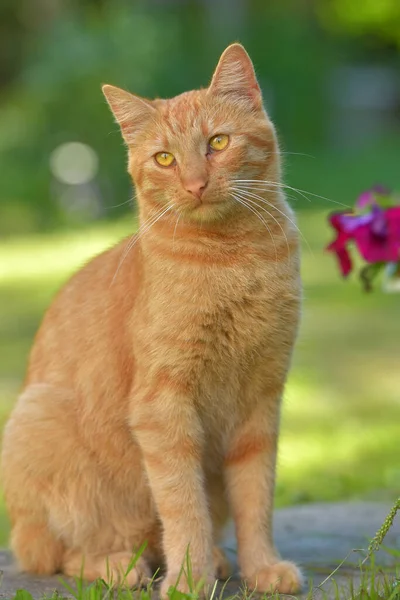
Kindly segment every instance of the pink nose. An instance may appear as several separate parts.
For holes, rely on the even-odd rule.
[[[197,178],[199,179],[195,179],[185,182],[185,189],[189,192],[195,196],[200,199],[203,193],[207,186],[207,182],[208,181],[203,178]]]

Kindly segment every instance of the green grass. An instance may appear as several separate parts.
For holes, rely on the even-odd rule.
[[[304,316],[287,393],[280,450],[280,472],[277,495],[278,503],[290,503],[298,501],[326,500],[383,495],[392,496],[400,487],[400,472],[396,447],[400,409],[398,394],[399,343],[395,324],[399,314],[399,296],[382,294],[379,289],[372,295],[364,295],[357,281],[341,282],[333,258],[321,251],[330,235],[323,225],[323,214],[315,212],[300,216],[301,228],[308,238],[314,254],[304,250],[303,273],[305,289]]]
[[[303,590],[302,600],[371,600],[400,600],[400,569],[388,573],[376,567],[373,554],[368,563],[360,559],[358,567],[350,572],[346,570],[346,579],[334,579],[339,575],[343,575],[338,568],[324,579],[322,583],[315,587],[311,581],[307,590]],[[292,598],[296,600],[297,596],[273,593],[269,594],[257,594],[249,589],[243,584],[229,586],[230,581],[217,583],[210,589],[204,589],[202,582],[195,583],[192,576],[190,561],[187,557],[182,569],[177,584],[171,587],[168,593],[169,600],[200,600],[204,597],[208,600],[252,600],[256,598],[260,600],[280,600]],[[108,583],[102,580],[97,580],[89,584],[80,578],[67,581],[60,577],[60,583],[65,592],[56,591],[49,597],[43,597],[43,600],[60,600],[67,597],[77,600],[105,600],[109,598],[116,600],[151,600],[158,598],[157,589],[157,573],[141,590],[126,589],[122,584],[114,586],[112,581]],[[33,600],[32,596],[29,591],[22,589],[16,592],[13,600]],[[180,577],[185,577],[188,583],[189,592],[183,594],[178,588]],[[132,558],[131,565],[125,575],[125,579],[137,561],[139,553]],[[400,551],[391,551],[396,560],[400,558]]]

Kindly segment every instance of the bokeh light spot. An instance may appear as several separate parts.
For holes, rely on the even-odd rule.
[[[98,170],[98,157],[95,151],[89,145],[79,142],[69,142],[60,145],[53,151],[50,157],[50,167],[53,174],[59,181],[71,185],[81,185],[90,182],[95,176]]]

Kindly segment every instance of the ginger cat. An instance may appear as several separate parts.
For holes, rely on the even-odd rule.
[[[298,325],[301,295],[297,230],[280,184],[280,156],[274,128],[264,110],[252,63],[242,46],[234,43],[223,53],[208,89],[187,92],[168,100],[147,100],[107,84],[103,89],[129,150],[129,171],[136,186],[142,234],[123,241],[91,261],[66,284],[49,309],[35,338],[23,391],[5,428],[2,459],[4,489],[12,526],[11,545],[21,568],[29,573],[81,575],[90,580],[99,577],[121,580],[134,552],[146,541],[148,546],[125,582],[133,587],[148,578],[155,565],[165,564],[166,573],[160,589],[163,597],[176,582],[189,547],[194,580],[228,576],[228,564],[218,544],[225,521],[231,514],[236,528],[240,574],[250,587],[263,591],[296,592],[302,583],[297,566],[281,560],[273,545],[271,528],[280,405]],[[183,574],[178,587],[184,591],[189,584]]]

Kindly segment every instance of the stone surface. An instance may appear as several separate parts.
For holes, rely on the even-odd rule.
[[[315,586],[319,585],[338,565],[352,549],[365,548],[380,526],[391,508],[389,504],[375,503],[341,503],[339,504],[314,504],[293,507],[277,510],[275,516],[275,537],[278,548],[284,558],[292,560],[301,565],[307,578],[305,590],[309,590],[311,583]],[[51,594],[56,588],[65,596],[69,596],[57,577],[46,578],[29,576],[17,572],[7,551],[1,551],[0,556],[0,568],[3,572],[3,578],[0,590],[0,598],[12,598],[17,589],[27,589],[36,599]],[[346,587],[352,578],[357,585],[358,576],[357,565],[364,556],[353,552],[348,557],[345,563],[334,577],[340,586]],[[400,550],[400,516],[385,540],[385,545]],[[232,528],[228,528],[224,547],[235,565],[235,541]],[[394,568],[394,558],[383,552],[376,554],[376,563]],[[232,578],[226,588],[227,595],[237,593],[241,582],[236,578]],[[335,598],[328,582],[324,588],[327,593],[327,598]],[[325,596],[316,589],[312,597],[316,600]],[[307,598],[306,593],[298,598]]]
[[[351,550],[366,549],[370,541],[381,526],[391,507],[391,504],[369,502],[365,503],[358,503],[313,504],[291,507],[277,510],[275,514],[274,527],[276,544],[283,558],[294,561],[302,568],[307,580],[304,590],[309,590],[311,586],[319,586],[347,556],[346,561],[335,575],[335,579],[341,587],[348,587],[349,580],[353,580],[356,586],[359,581],[359,571],[357,567],[366,555]],[[385,546],[400,549],[400,514],[396,519],[392,528],[385,538]],[[394,557],[385,552],[381,551],[375,554],[376,564],[394,568]],[[236,547],[232,528],[227,537],[226,548],[232,561],[234,561],[235,553],[228,549]],[[329,597],[335,597],[330,589],[332,585],[328,584],[324,588]],[[313,598],[323,597],[322,593],[315,591]],[[308,594],[304,593],[302,598],[306,598]]]

